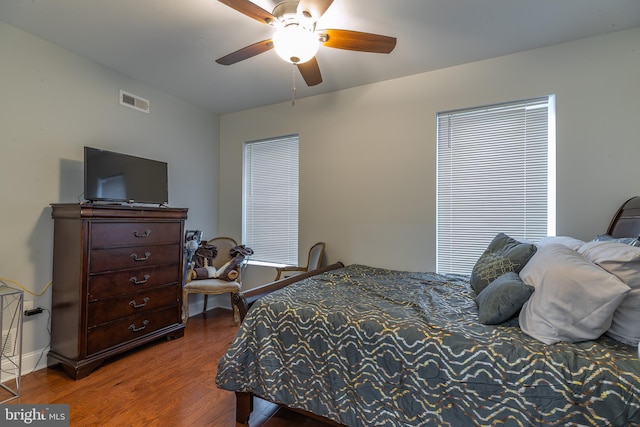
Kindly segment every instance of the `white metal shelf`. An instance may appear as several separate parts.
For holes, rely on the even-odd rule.
[[[22,347],[23,313],[24,295],[23,291],[6,286],[0,286],[0,329],[2,336],[0,351],[0,403],[4,403],[20,396],[21,369],[22,361]]]

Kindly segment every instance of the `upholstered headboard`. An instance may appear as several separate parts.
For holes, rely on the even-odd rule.
[[[635,196],[626,201],[618,210],[611,222],[607,231],[607,234],[617,238],[624,237],[640,237],[640,196]]]

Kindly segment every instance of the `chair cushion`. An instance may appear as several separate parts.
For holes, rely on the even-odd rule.
[[[216,293],[239,292],[241,288],[240,284],[236,281],[230,281],[212,278],[210,279],[197,280],[187,283],[183,289],[193,293],[209,293],[213,294]]]

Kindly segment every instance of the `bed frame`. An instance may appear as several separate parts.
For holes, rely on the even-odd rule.
[[[607,230],[607,234],[617,238],[622,237],[640,237],[640,198],[638,195],[627,200],[618,210],[612,220]]]
[[[333,264],[273,282],[239,293],[233,293],[232,298],[233,305],[237,306],[241,321],[243,321],[250,307],[256,300],[269,294],[306,278],[344,267],[343,262],[338,262]],[[254,394],[246,392],[236,392],[236,426],[248,426],[250,415],[253,410],[253,400]],[[329,425],[340,426],[342,425],[333,421],[309,412],[296,409],[291,410],[304,414],[309,417],[322,420]],[[266,400],[264,397],[256,396]]]
[[[297,282],[306,278],[344,267],[343,262],[337,262],[337,263],[296,275],[253,288],[245,292],[235,293],[232,296],[232,302],[238,309],[241,321],[244,319],[250,306],[258,299],[267,295],[275,291],[283,288],[293,283]]]
[[[344,263],[338,262],[328,266],[257,287],[248,291],[235,294],[232,297],[233,304],[237,306],[242,321],[246,315],[249,308],[256,300],[276,290],[283,288],[306,278],[344,267]],[[640,196],[636,196],[629,199],[621,205],[612,219],[606,232],[613,237],[640,237]],[[236,392],[236,427],[248,426],[250,415],[253,409],[253,397],[259,397],[265,400],[269,399],[246,392]],[[321,420],[328,425],[337,426],[344,426],[319,415],[296,409],[290,408],[290,410],[304,414],[312,418]]]

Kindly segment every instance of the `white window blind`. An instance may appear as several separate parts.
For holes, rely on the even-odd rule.
[[[555,119],[554,96],[548,96],[529,100],[477,108],[439,113],[437,117],[438,128],[437,141],[437,272],[470,274],[475,262],[498,232],[503,232],[516,239],[536,240],[555,232]]]
[[[299,174],[298,135],[277,138],[250,142],[244,144],[243,191],[243,242],[254,250],[252,260],[272,263],[298,265],[298,226]]]

